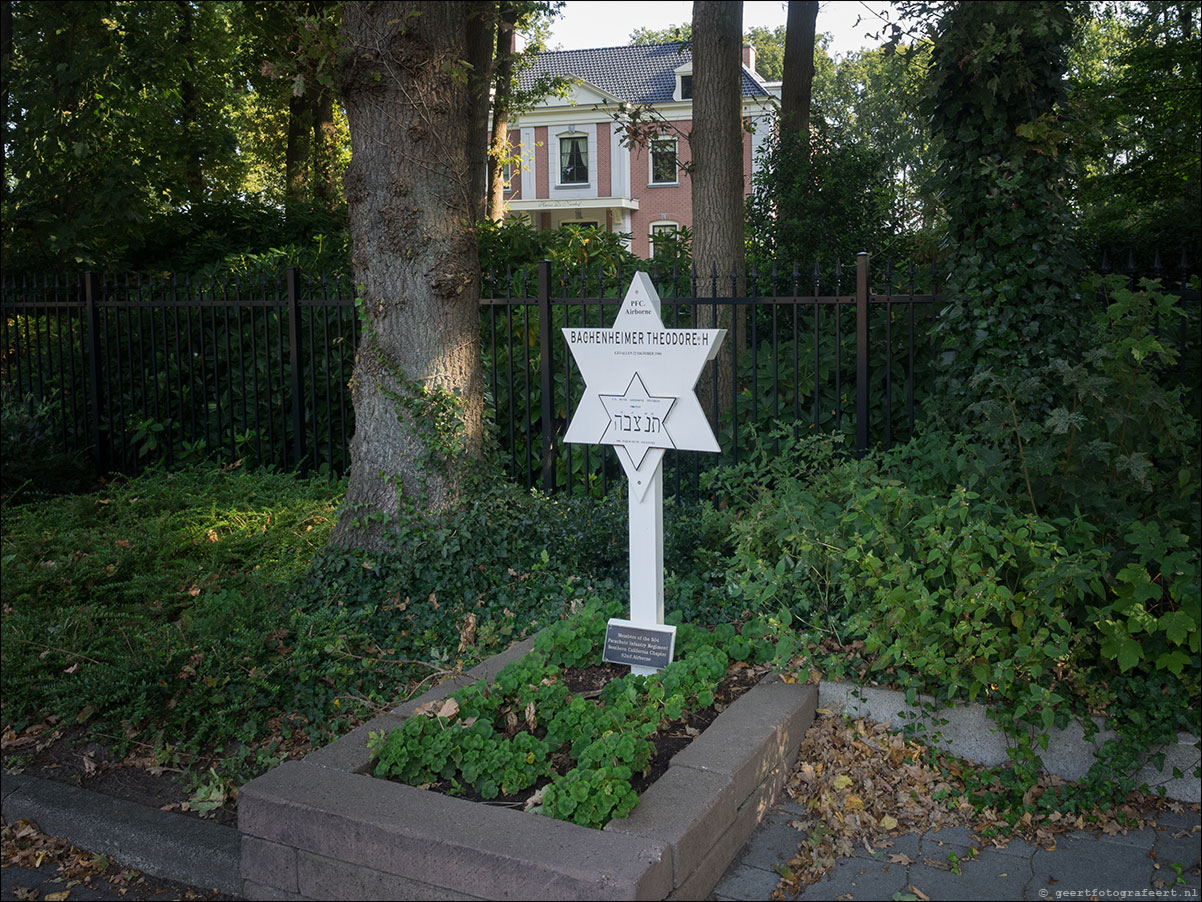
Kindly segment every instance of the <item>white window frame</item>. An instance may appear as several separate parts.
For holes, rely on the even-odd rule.
[[[676,83],[673,98],[676,101],[691,101],[693,96],[691,80],[693,72],[692,62],[690,61],[677,68],[675,72]],[[683,86],[684,77],[688,76],[690,80],[690,89],[686,97]]]
[[[654,259],[656,243],[656,232],[666,230],[670,227],[671,231],[674,235],[679,234],[681,227],[678,222],[669,220],[654,220],[649,225],[649,244],[652,258]]]
[[[660,137],[651,139],[649,147],[648,174],[648,185],[653,186],[670,186],[679,185],[678,155],[678,139]],[[657,180],[655,171],[656,143],[671,144],[672,166],[673,172],[672,179],[667,181]]]
[[[557,140],[555,161],[556,173],[556,187],[585,188],[591,186],[591,173],[589,156],[590,152],[590,146],[589,136],[586,132],[576,131],[568,131],[556,135]],[[578,140],[584,142],[584,159],[585,179],[581,181],[563,181],[564,170],[562,162],[563,156],[563,150],[562,145],[565,140]]]

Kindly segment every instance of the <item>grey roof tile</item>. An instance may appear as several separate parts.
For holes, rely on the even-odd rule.
[[[687,41],[663,44],[636,45],[580,50],[542,52],[522,79],[523,87],[528,88],[535,78],[544,74],[578,77],[615,96],[632,103],[659,103],[672,101],[675,88],[675,69],[691,60],[691,46]],[[742,75],[742,93],[744,97],[766,97],[770,94],[761,82],[744,68]]]

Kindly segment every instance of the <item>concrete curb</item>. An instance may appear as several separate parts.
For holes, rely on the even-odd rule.
[[[159,878],[234,895],[242,893],[239,872],[240,847],[237,829],[156,809],[49,780],[21,775],[4,775],[2,815],[9,824],[23,819],[35,822],[44,834],[67,838],[70,843],[93,852],[107,854],[127,866]]]
[[[839,710],[898,727],[910,724],[922,724],[927,738],[938,737],[940,746],[961,757],[989,766],[1009,762],[1007,738],[988,716],[985,706],[975,703],[940,709],[934,718],[906,702],[904,692],[843,682],[822,681],[819,687],[819,703],[821,707]],[[1198,737],[1180,733],[1176,744],[1159,749],[1165,756],[1163,767],[1148,763],[1137,776],[1153,790],[1163,787],[1167,796],[1178,801],[1197,803],[1202,800],[1202,783],[1192,775],[1202,758],[1197,747]],[[1084,776],[1094,762],[1095,751],[1116,734],[1105,729],[1103,720],[1095,719],[1100,729],[1092,740],[1086,740],[1081,723],[1073,722],[1066,728],[1049,730],[1049,746],[1041,756],[1046,771],[1068,780],[1077,780]],[[1183,774],[1180,778],[1174,777],[1174,767]]]
[[[527,641],[299,761],[286,763],[243,787],[239,796],[243,892],[248,899],[636,899],[701,898],[709,893],[773,803],[813,718],[818,693],[813,686],[788,685],[771,676],[732,705],[682,753],[643,798],[632,816],[600,831],[492,805],[476,803],[372,777],[366,733],[395,726],[418,705],[443,696],[476,679],[494,677],[502,665],[530,650]]]

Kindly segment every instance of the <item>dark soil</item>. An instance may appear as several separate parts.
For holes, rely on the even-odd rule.
[[[754,667],[738,664],[729,669],[725,677],[714,692],[715,701],[712,706],[692,713],[684,722],[661,722],[658,732],[648,737],[656,749],[647,772],[634,775],[630,785],[640,795],[667,770],[673,757],[684,748],[707,727],[734,701],[757,684],[770,670],[766,667]],[[614,664],[604,664],[591,667],[565,670],[560,677],[573,693],[589,697],[598,696],[606,683],[630,673],[630,667]],[[441,782],[428,786],[431,790],[481,803],[523,809],[531,797],[552,780],[546,779],[522,792],[485,801],[470,787]],[[565,755],[553,761],[554,772],[560,776],[573,766]]]
[[[50,729],[42,736],[5,737],[2,753],[4,774],[17,773],[53,780],[150,807],[204,817],[224,825],[235,825],[236,811],[232,800],[204,815],[192,810],[189,800],[192,794],[181,770],[160,766],[154,760],[136,755],[121,757],[109,745],[85,739],[83,727],[73,726],[58,730]],[[207,770],[194,763],[195,772]]]

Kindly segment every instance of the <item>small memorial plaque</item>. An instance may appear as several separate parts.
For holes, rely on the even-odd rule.
[[[613,618],[608,623],[602,661],[642,668],[664,669],[673,659],[676,630],[675,625],[658,625],[638,624],[628,620]]]

